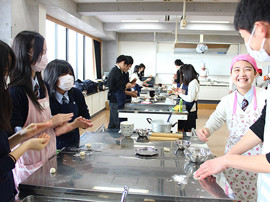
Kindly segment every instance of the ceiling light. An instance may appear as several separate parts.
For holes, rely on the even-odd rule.
[[[228,21],[189,21],[192,23],[214,23],[223,24],[227,24],[231,22]]]
[[[159,22],[159,20],[123,20],[120,22]]]

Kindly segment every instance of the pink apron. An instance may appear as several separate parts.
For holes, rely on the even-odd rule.
[[[256,90],[257,89],[253,88],[254,97],[253,95],[253,100],[244,112],[237,103],[237,92],[235,92],[234,106],[233,111],[232,120],[229,126],[230,130],[230,134],[227,141],[225,149],[226,154],[234,145],[238,143],[243,136],[248,130],[251,125],[258,119],[261,113],[257,106],[256,95]],[[251,201],[257,202],[257,174],[252,172],[248,172],[239,169],[229,168],[223,171],[226,178],[230,186],[234,193],[237,200],[246,202]],[[261,153],[261,143],[250,150],[244,153],[243,155],[257,155]],[[239,111],[236,116],[236,110]]]
[[[14,169],[13,169],[15,185],[17,187],[19,183],[26,179],[29,176],[38,169],[51,157],[55,154],[56,154],[56,136],[54,130],[55,129],[50,128],[43,132],[46,132],[49,136],[50,134],[50,141],[49,143],[43,150],[39,151],[29,150],[24,153],[18,160]],[[40,111],[39,112],[27,95],[28,101],[28,116],[24,126],[25,127],[32,123],[37,123],[45,121],[51,118],[51,112],[49,102],[49,98],[47,90],[46,93],[46,97],[37,101],[42,105],[43,109],[44,110]],[[41,134],[37,134],[35,137],[39,136]]]

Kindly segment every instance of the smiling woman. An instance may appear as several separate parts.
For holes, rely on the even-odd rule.
[[[207,141],[209,136],[215,131],[219,129],[225,122],[230,132],[225,148],[225,153],[227,153],[243,136],[248,129],[250,125],[256,121],[260,115],[266,99],[266,91],[262,89],[256,89],[252,84],[256,76],[256,72],[258,69],[256,62],[249,54],[243,54],[234,57],[231,63],[230,70],[231,68],[231,78],[237,89],[232,93],[222,98],[215,111],[210,117],[205,126],[197,132],[199,138],[203,141]],[[238,200],[247,201],[250,199],[256,201],[256,181],[257,177],[255,173],[229,168],[224,171],[224,173],[227,179]],[[261,150],[261,145],[258,145],[245,153],[244,155],[259,155]],[[252,187],[249,191],[245,189],[241,188],[243,185]],[[251,177],[253,180],[248,181]]]

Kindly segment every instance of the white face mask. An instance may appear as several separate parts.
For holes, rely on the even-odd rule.
[[[74,77],[68,74],[67,75],[59,77],[58,80],[59,80],[59,84],[58,86],[61,90],[68,91],[73,87],[74,83]]]
[[[263,39],[260,50],[259,51],[253,50],[252,50],[250,46],[250,42],[254,34],[256,27],[256,25],[255,25],[252,32],[250,37],[248,43],[245,43],[248,53],[256,60],[257,60],[261,62],[270,62],[270,56],[268,54],[263,48],[265,42],[265,38]]]
[[[47,53],[46,55],[45,53],[45,56],[44,54],[39,62],[37,61],[35,65],[31,65],[32,70],[36,72],[40,72],[44,70],[46,67],[48,63]]]

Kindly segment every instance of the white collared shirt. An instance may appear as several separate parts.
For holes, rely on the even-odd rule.
[[[55,96],[56,100],[61,104],[63,104],[62,98],[63,98],[64,95],[69,103],[69,99],[68,92],[67,90],[63,95],[57,91],[56,90]]]
[[[246,99],[248,102],[250,104],[252,100],[253,96],[253,85],[250,89],[244,96],[242,95],[237,91],[237,104],[238,102],[239,106],[243,107],[242,106],[243,99]]]

